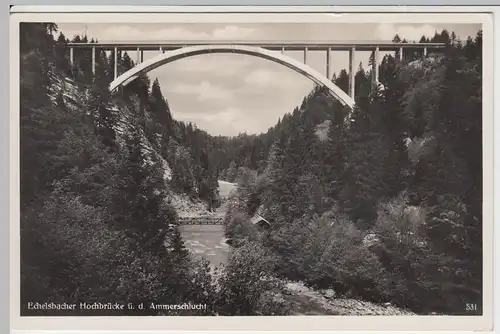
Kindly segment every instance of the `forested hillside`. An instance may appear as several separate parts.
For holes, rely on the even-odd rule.
[[[102,53],[97,57],[96,76],[92,79],[90,56],[75,51],[75,69],[71,69],[63,35],[54,41],[57,25],[50,23],[22,23],[20,29],[20,84],[21,240],[21,315],[28,315],[132,315],[219,314],[224,315],[247,314],[287,314],[287,308],[269,298],[281,287],[273,278],[262,280],[261,276],[270,277],[265,261],[244,262],[238,250],[226,268],[222,268],[213,277],[207,262],[195,260],[188,253],[176,226],[177,213],[169,203],[169,195],[184,192],[214,205],[217,200],[217,169],[212,161],[211,141],[217,141],[191,125],[173,121],[156,80],[149,89],[148,77],[144,76],[114,96],[107,90],[114,64]],[[28,309],[28,303],[44,303],[133,303],[137,309],[114,310],[56,310]],[[163,310],[147,307],[151,303],[174,305],[186,303],[207,305],[202,309],[188,310]],[[134,65],[125,53],[118,64],[122,71]],[[147,306],[141,312],[136,307],[141,303]]]
[[[406,52],[404,60],[390,56],[384,57],[380,67],[380,85],[372,90],[370,73],[360,66],[356,74],[356,110],[345,110],[321,88],[315,88],[294,111],[286,115],[265,134],[215,138],[195,126],[174,120],[158,81],[143,75],[116,93],[109,92],[114,56],[100,52],[96,58],[96,76],[92,76],[90,51],[75,49],[75,68],[70,66],[63,33],[55,40],[57,25],[49,23],[21,24],[21,224],[22,314],[53,312],[26,310],[26,302],[60,302],[181,303],[185,301],[207,304],[207,308],[180,314],[260,315],[290,314],[290,306],[283,296],[283,280],[301,281],[314,289],[333,289],[337,296],[393,305],[419,313],[465,314],[465,304],[477,304],[481,313],[482,283],[482,55],[482,34],[462,42],[445,31],[423,40],[448,43],[444,53],[423,58],[418,52]],[[186,250],[176,225],[178,215],[168,199],[180,193],[205,202],[211,208],[218,206],[217,179],[239,182],[238,188],[226,216],[226,235],[234,241],[229,263],[214,275],[206,262],[194,260]],[[257,212],[273,223],[269,230],[258,229],[249,219]],[[117,59],[120,74],[135,65],[126,52]],[[348,84],[347,71],[342,71],[332,79],[345,91]],[[88,41],[87,36],[75,36],[72,41]],[[166,313],[150,309],[144,312],[154,315]],[[128,310],[123,314],[136,314],[137,310]]]
[[[316,288],[332,288],[338,293],[377,302],[390,302],[419,313],[471,314],[466,311],[466,303],[482,305],[482,79],[482,34],[461,42],[452,34],[444,31],[431,38],[422,37],[422,41],[443,42],[449,44],[443,53],[425,57],[409,52],[401,62],[398,57],[385,56],[380,66],[380,83],[377,89],[371,89],[370,74],[360,67],[356,75],[357,108],[351,114],[330,98],[323,89],[318,88],[305,98],[301,106],[286,116],[265,135],[241,138],[236,155],[225,173],[230,181],[238,168],[244,175],[239,178],[239,192],[227,217],[227,234],[230,238],[256,242],[276,256],[274,272],[289,279],[301,280]],[[253,228],[247,219],[257,211],[273,222],[272,229],[264,234]],[[347,92],[348,75],[343,71],[333,80]]]

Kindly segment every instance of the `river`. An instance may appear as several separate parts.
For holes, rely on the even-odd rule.
[[[187,249],[189,249],[194,256],[207,258],[206,259],[210,262],[212,266],[216,266],[220,264],[226,264],[228,257],[229,247],[224,236],[224,225],[180,225],[180,231]]]
[[[212,266],[216,266],[227,263],[229,251],[229,246],[224,235],[224,225],[181,225],[179,229],[183,238],[186,247],[195,257],[207,259]],[[216,213],[206,213],[212,216],[214,215],[223,217],[225,215],[226,205],[225,201],[227,200],[229,196],[236,188],[237,184],[224,181],[219,181],[219,194],[223,203]]]

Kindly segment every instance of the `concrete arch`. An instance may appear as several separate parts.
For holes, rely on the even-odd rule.
[[[260,47],[241,45],[231,45],[200,45],[185,47],[163,53],[151,59],[141,63],[128,71],[122,74],[110,83],[109,88],[111,92],[120,86],[124,86],[133,81],[139,74],[148,72],[158,67],[171,62],[188,57],[204,54],[213,53],[234,53],[254,56],[273,61],[289,68],[305,76],[317,84],[328,88],[331,95],[345,106],[353,109],[355,102],[352,98],[330,80],[320,73],[309,66],[281,53],[282,52],[268,50]]]

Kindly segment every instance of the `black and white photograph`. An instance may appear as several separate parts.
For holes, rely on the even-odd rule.
[[[21,317],[238,316],[482,316],[485,311],[484,263],[483,206],[483,27],[481,23],[429,22],[413,13],[413,22],[267,22],[191,22],[42,21],[19,22],[19,187],[20,293],[19,312]]]

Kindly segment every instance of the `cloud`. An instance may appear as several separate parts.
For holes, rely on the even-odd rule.
[[[253,88],[270,89],[270,88],[282,90],[290,92],[295,91],[302,91],[305,89],[310,89],[312,83],[309,79],[298,73],[288,68],[282,67],[276,67],[272,69],[256,69],[249,73],[244,79],[245,83]]]
[[[229,107],[218,111],[214,110],[201,113],[184,115],[180,114],[173,114],[178,119],[195,123],[198,127],[203,129],[212,134],[217,135],[235,136],[241,133],[257,133],[263,131],[262,122],[253,117],[251,112],[248,110],[235,107]]]
[[[205,54],[203,55],[198,55],[194,57],[187,58],[176,61],[174,70],[182,72],[202,72],[207,73],[209,72],[217,76],[222,76],[235,75],[241,73],[241,71],[251,63],[251,58],[240,55],[224,54]]]
[[[376,29],[376,36],[383,40],[392,40],[397,33],[403,40],[404,38],[410,41],[419,41],[423,34],[424,35],[431,38],[435,34],[436,28],[432,26],[427,24],[423,25],[404,25],[384,24],[379,24]]]
[[[263,86],[267,87],[279,85],[281,81],[274,71],[273,72],[266,70],[260,69],[258,69],[253,71],[248,75],[244,79],[247,84]]]
[[[230,25],[219,28],[215,28],[212,32],[202,31],[195,31],[184,27],[175,27],[155,29],[144,29],[139,26],[121,24],[123,25],[113,25],[98,31],[88,31],[88,35],[97,36],[101,41],[111,40],[115,41],[146,40],[156,41],[163,40],[194,40],[227,39],[237,39],[249,37],[257,30],[253,28],[238,27],[234,25]],[[71,29],[65,29],[67,33]],[[81,31],[75,32],[81,35]]]
[[[251,36],[257,30],[253,28],[238,27],[238,26],[231,25],[229,26],[225,26],[224,28],[220,28],[216,29],[212,32],[212,36],[217,39],[234,39],[245,38]]]
[[[210,35],[204,32],[194,32],[187,29],[176,27],[146,31],[127,25],[122,25],[120,26],[113,26],[102,31],[99,34],[100,39],[105,40],[181,40],[192,39],[197,40],[210,38]]]
[[[194,84],[177,83],[173,85],[169,86],[169,92],[185,95],[197,95],[197,100],[202,102],[212,100],[219,100],[228,101],[232,100],[234,96],[233,92],[224,88],[220,86],[215,85],[207,81],[204,81]]]

